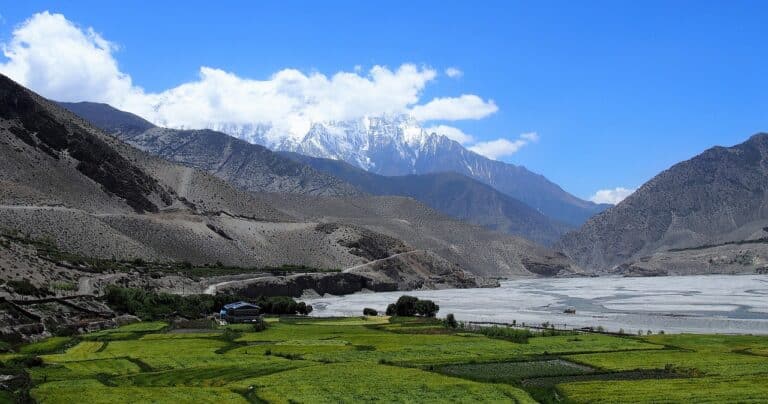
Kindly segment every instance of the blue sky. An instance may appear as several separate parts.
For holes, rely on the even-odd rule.
[[[0,4],[0,42],[11,43],[15,27],[44,9],[61,15],[84,30],[89,27],[118,47],[112,54],[122,72],[130,76],[133,84],[155,93],[199,79],[201,65],[217,68],[244,78],[263,80],[286,68],[329,75],[360,66],[363,75],[376,64],[394,70],[405,63],[432,69],[439,74],[420,90],[420,100],[474,94],[499,109],[480,118],[444,122],[474,136],[478,142],[502,138],[514,140],[524,133],[536,132],[539,139],[500,159],[525,166],[544,175],[576,195],[587,199],[599,189],[635,188],[660,171],[713,145],[733,145],[768,127],[768,3],[760,1],[662,1],[418,2],[291,2],[155,2],[65,2],[27,1]],[[443,72],[452,66],[464,73],[453,79]]]

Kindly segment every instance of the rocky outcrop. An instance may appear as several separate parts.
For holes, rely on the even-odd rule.
[[[345,295],[365,290],[378,292],[402,290],[489,287],[498,286],[498,282],[475,276],[429,252],[415,250],[401,253],[354,267],[341,272],[328,273],[301,274],[286,276],[263,276],[258,278],[226,282],[225,286],[216,289],[217,293],[235,292],[254,298],[261,296],[279,296],[283,295],[299,297],[307,293],[321,295]]]

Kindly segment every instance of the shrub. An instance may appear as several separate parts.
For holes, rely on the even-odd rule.
[[[444,325],[448,328],[454,329],[458,328],[458,322],[457,322],[453,313],[449,313],[446,317],[444,321]]]
[[[25,358],[23,362],[26,367],[36,367],[43,366],[43,361],[40,357],[36,356]]]
[[[378,311],[372,308],[364,308],[363,311],[363,315],[368,316],[376,316],[378,315]]]
[[[426,317],[435,317],[437,312],[439,311],[439,306],[430,300],[417,300],[415,306],[415,310],[418,315]]]
[[[527,329],[520,329],[505,327],[494,326],[488,327],[483,327],[478,330],[478,332],[489,337],[508,340],[513,342],[522,343],[527,343],[529,338],[534,335]]]
[[[241,335],[241,333],[229,328],[225,329],[222,335],[223,339],[228,342],[232,342],[239,338]]]
[[[260,332],[265,330],[268,328],[268,324],[262,319],[264,318],[260,318],[252,324],[252,331],[256,332]]]
[[[396,311],[396,306],[394,303],[388,305],[386,311],[386,315],[389,316],[393,316],[397,314]]]
[[[396,315],[401,316],[414,316],[416,313],[416,303],[418,302],[418,298],[411,296],[404,295],[399,298],[395,304]]]

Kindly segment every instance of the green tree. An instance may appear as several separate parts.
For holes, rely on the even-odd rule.
[[[444,321],[445,326],[452,329],[456,329],[458,327],[458,323],[453,313],[449,313],[446,317]]]
[[[435,317],[440,307],[431,300],[417,300],[414,307],[417,314],[421,316],[428,317]]]
[[[372,308],[364,308],[363,311],[363,315],[368,316],[376,316],[378,315],[378,311]]]

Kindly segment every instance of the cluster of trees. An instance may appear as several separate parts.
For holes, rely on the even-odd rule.
[[[435,317],[440,307],[431,300],[422,300],[412,296],[403,295],[396,302],[387,306],[386,314],[390,316],[408,316],[412,317],[417,315],[425,317]]]
[[[107,303],[113,310],[138,316],[143,320],[155,320],[178,316],[188,318],[200,318],[219,311],[226,304],[245,299],[241,296],[227,294],[205,295],[176,295],[135,288],[125,288],[114,286],[108,286],[104,296]],[[254,302],[260,306],[264,314],[286,315],[299,314],[309,314],[312,310],[311,306],[288,297],[261,297]]]
[[[262,313],[278,315],[293,315],[297,314],[306,315],[313,311],[313,307],[303,302],[296,302],[293,298],[285,296],[279,296],[275,297],[259,297],[254,303],[259,305],[261,307]]]

